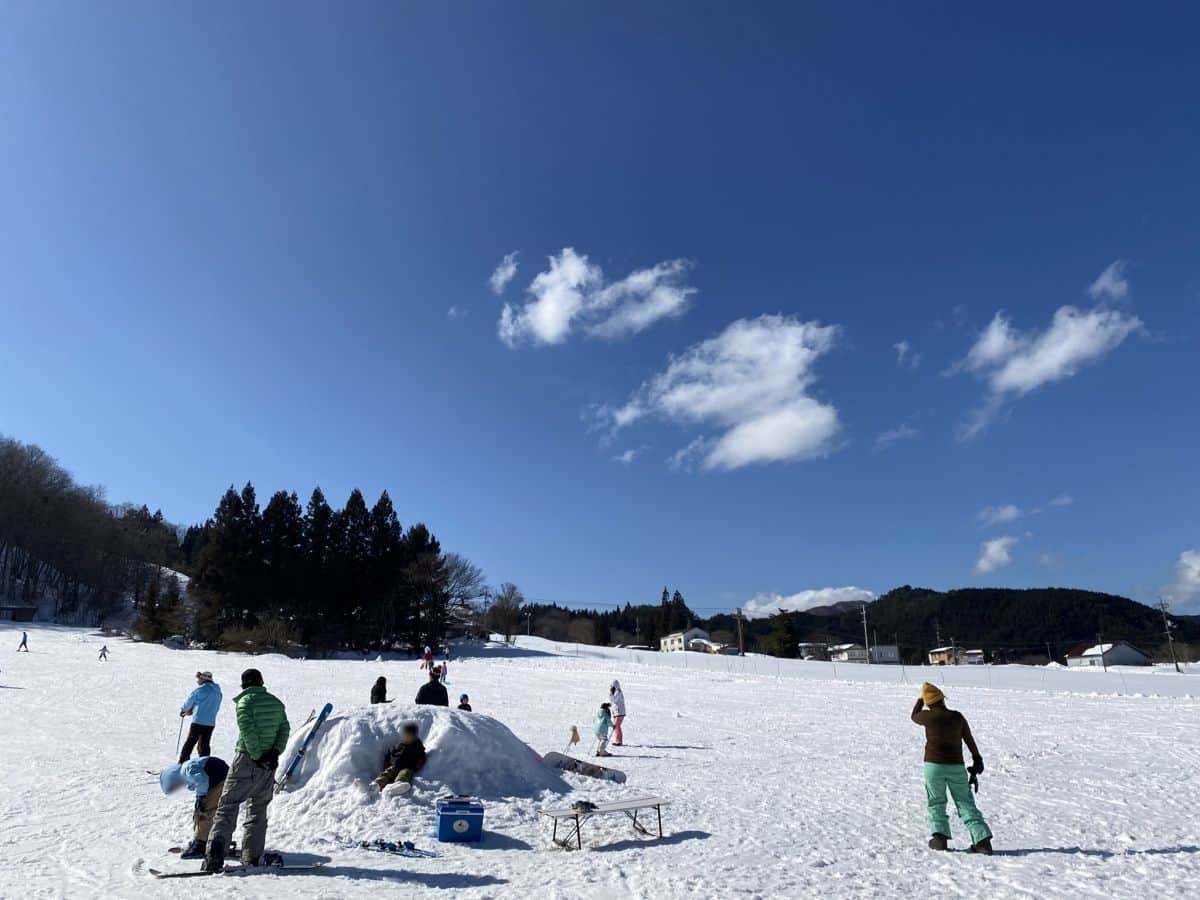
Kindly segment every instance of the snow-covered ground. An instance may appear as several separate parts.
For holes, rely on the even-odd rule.
[[[451,694],[467,691],[479,716],[461,728],[448,713],[424,723],[435,731],[427,776],[408,801],[378,800],[354,780],[373,764],[351,736],[381,743],[424,677],[414,661],[311,661],[175,650],[103,638],[87,630],[31,626],[29,654],[14,654],[20,629],[6,623],[0,636],[0,897],[406,897],[452,890],[479,897],[792,897],[1032,896],[1099,897],[1194,896],[1200,880],[1200,677],[1152,672],[1086,672],[1018,667],[907,669],[658,654],[583,648],[523,638],[515,648],[474,647],[450,664]],[[149,770],[173,762],[179,707],[198,669],[211,669],[231,698],[243,668],[258,666],[297,726],[313,707],[332,701],[336,716],[316,767],[271,806],[270,847],[329,862],[319,871],[157,882],[147,869],[183,865],[163,851],[189,836],[190,799],[163,796]],[[921,772],[922,732],[907,719],[921,679],[937,680],[971,722],[988,764],[978,801],[996,834],[994,858],[928,851]],[[622,679],[629,705],[627,743],[610,762],[629,775],[625,786],[554,774],[543,783],[521,754],[563,749],[570,724],[586,730],[613,677]],[[667,799],[665,840],[639,838],[617,817],[589,824],[583,853],[555,849],[536,809],[577,799],[606,800],[651,794]],[[431,836],[434,801],[459,771],[485,793],[487,838],[482,845],[438,844]],[[333,840],[344,834],[410,841],[439,852],[437,859],[414,860],[339,848]],[[382,673],[399,701],[389,708],[365,709],[370,685]],[[229,759],[236,734],[229,706],[219,720],[213,751]],[[105,640],[112,654],[107,664],[95,658]],[[956,826],[954,848],[965,849],[962,829]]]

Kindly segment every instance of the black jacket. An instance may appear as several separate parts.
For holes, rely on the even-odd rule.
[[[426,761],[426,752],[422,742],[418,740],[411,744],[400,743],[391,749],[387,754],[386,763],[388,767],[395,767],[417,771],[421,769]]]
[[[445,707],[449,707],[449,700],[446,688],[440,682],[429,681],[419,689],[414,702],[419,705],[433,705]]]
[[[381,678],[372,687],[370,695],[370,702],[373,704],[386,702],[386,681]]]

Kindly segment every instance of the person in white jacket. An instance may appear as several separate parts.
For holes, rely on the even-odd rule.
[[[610,689],[609,701],[612,705],[613,727],[613,746],[623,746],[622,724],[626,714],[626,707],[624,695],[618,680],[613,680]]]

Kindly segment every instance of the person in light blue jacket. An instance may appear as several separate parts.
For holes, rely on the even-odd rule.
[[[159,778],[162,791],[168,795],[185,786],[196,794],[193,810],[194,837],[182,854],[183,859],[203,858],[213,822],[213,818],[229,768],[227,763],[219,758],[202,756],[179,765],[171,766],[161,772]]]
[[[211,739],[222,698],[221,688],[214,682],[211,671],[200,671],[196,673],[197,686],[184,702],[180,710],[180,717],[192,715],[192,721],[187,738],[182,746],[179,764],[185,763],[197,746],[200,757],[209,757],[211,750]]]

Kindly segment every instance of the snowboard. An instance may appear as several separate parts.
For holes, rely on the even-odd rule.
[[[544,755],[542,759],[543,763],[550,767],[620,784],[626,783],[626,776],[623,772],[583,761],[555,752],[551,752]]]
[[[154,869],[149,869],[150,874],[159,879],[200,877],[227,874],[235,874],[259,872],[267,873],[281,871],[295,871],[316,870],[322,867],[325,863],[305,864],[287,864],[267,866],[246,866],[239,863],[228,862],[222,872],[211,872],[198,869],[192,870],[166,871]]]
[[[236,842],[231,842],[227,851],[227,856],[232,856],[238,853]],[[168,848],[167,852],[171,854],[181,854],[185,848],[184,846],[175,846]]]
[[[290,778],[298,768],[312,740],[333,709],[332,704],[327,703],[322,709],[304,740],[284,772],[277,781],[273,793],[278,794],[286,785]]]

